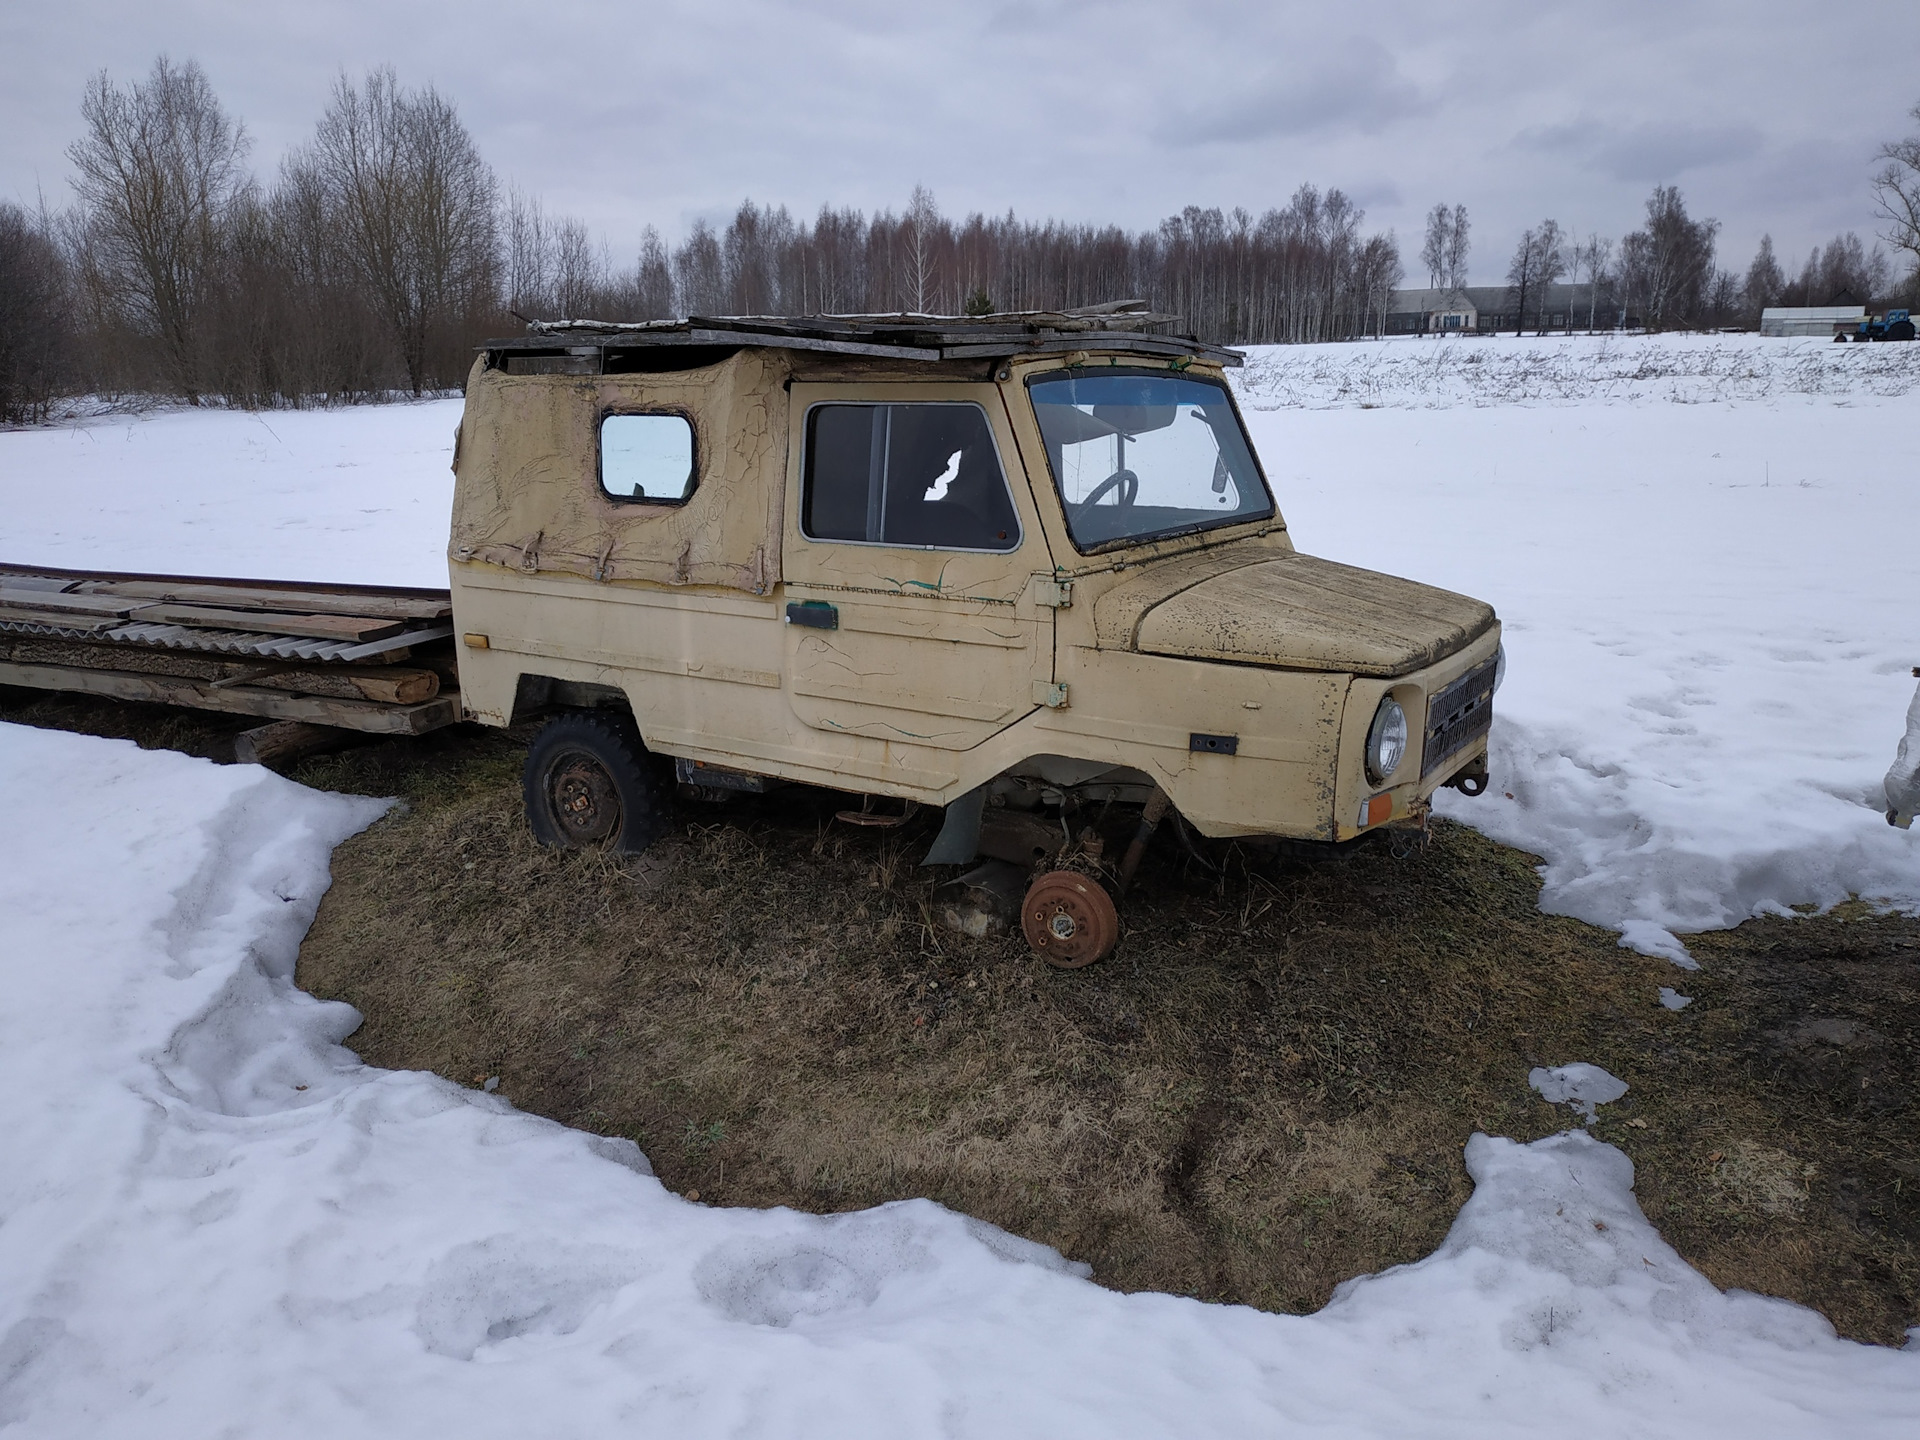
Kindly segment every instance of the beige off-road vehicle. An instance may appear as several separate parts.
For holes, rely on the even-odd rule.
[[[946,889],[954,924],[988,926],[1002,894],[1035,950],[1057,964],[1084,964],[1110,951],[1120,934],[1115,907],[1151,833],[1170,814],[1181,836],[1346,841],[1383,827],[1422,827],[1436,787],[1483,790],[1500,626],[1484,602],[1296,552],[1222,374],[1238,354],[1166,333],[1171,318],[1107,309],[965,320],[913,316],[553,325],[489,344],[473,369],[458,437],[449,570],[465,714],[500,726],[547,714],[525,769],[527,816],[541,841],[641,849],[656,836],[672,780],[704,797],[798,782],[866,797],[849,819],[888,824],[921,805],[946,807],[927,863],[978,867]]]

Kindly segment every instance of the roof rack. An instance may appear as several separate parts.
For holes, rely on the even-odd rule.
[[[686,319],[629,323],[582,319],[529,321],[526,335],[488,341],[483,348],[492,351],[552,351],[562,347],[577,354],[610,348],[756,346],[926,361],[981,359],[1099,349],[1170,358],[1203,358],[1228,367],[1242,364],[1241,352],[1173,332],[1182,317],[1151,312],[1144,301],[1129,300],[1069,310],[1013,312],[974,316],[944,316],[909,313],[865,315],[761,316],[693,316]]]

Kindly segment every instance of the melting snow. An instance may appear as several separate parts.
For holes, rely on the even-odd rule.
[[[1615,1102],[1628,1092],[1628,1085],[1602,1068],[1583,1061],[1551,1068],[1535,1067],[1529,1072],[1528,1083],[1550,1104],[1566,1103],[1583,1117],[1588,1125],[1594,1124],[1598,1105]]]
[[[1840,1342],[1819,1316],[1779,1301],[1714,1290],[1645,1223],[1626,1156],[1578,1131],[1529,1145],[1476,1135],[1465,1152],[1476,1188],[1440,1249],[1422,1262],[1348,1282],[1320,1315],[1300,1318],[1099,1289],[1062,1256],[920,1200],[834,1217],[699,1208],[663,1190],[633,1143],[570,1131],[429,1075],[367,1069],[342,1044],[358,1017],[292,986],[296,946],[325,886],[329,847],[376,815],[377,804],[315,794],[267,774],[99,740],[0,726],[0,996],[0,1427],[49,1436],[674,1434],[1531,1436],[1571,1426],[1591,1436],[1909,1436],[1920,1408],[1920,1344],[1896,1353]],[[1404,342],[1267,351],[1240,382],[1261,454],[1301,548],[1490,598],[1504,615],[1511,668],[1496,711],[1493,788],[1479,801],[1443,795],[1445,812],[1543,856],[1547,907],[1621,929],[1628,942],[1686,961],[1678,933],[1856,892],[1920,906],[1920,838],[1884,819],[1920,745],[1907,536],[1920,501],[1904,452],[1920,411],[1920,347],[1659,340]],[[12,562],[369,583],[442,585],[454,402],[261,416],[170,410],[0,435],[0,557]],[[1533,1078],[1589,1115],[1613,1076],[1572,1065]],[[1884,786],[1906,705],[1908,742]]]
[[[1886,801],[1888,822],[1899,828],[1909,829],[1920,810],[1920,687],[1917,687],[1906,716],[1906,730],[1897,747],[1895,760],[1883,782],[1883,793]]]
[[[1500,338],[1269,348],[1256,353],[1240,385],[1243,407],[1296,544],[1305,551],[1442,585],[1492,601],[1503,618],[1509,666],[1495,709],[1491,787],[1479,800],[1441,791],[1440,812],[1544,858],[1542,907],[1623,932],[1624,943],[1691,965],[1679,934],[1860,895],[1920,909],[1920,834],[1889,827],[1881,778],[1898,743],[1920,641],[1915,625],[1910,535],[1920,507],[1920,471],[1902,462],[1920,418],[1920,345],[1860,347],[1748,337]]]
[[[1476,1135],[1465,1150],[1475,1189],[1443,1244],[1427,1260],[1349,1282],[1311,1318],[1100,1289],[1057,1253],[919,1200],[834,1217],[697,1207],[664,1190],[633,1143],[576,1133],[430,1075],[365,1068],[342,1045],[357,1016],[291,985],[297,945],[325,887],[328,848],[379,813],[379,804],[314,793],[253,767],[223,767],[113,741],[0,725],[0,786],[11,812],[0,846],[0,1146],[0,1424],[34,1436],[513,1437],[587,1434],[921,1436],[1260,1434],[1530,1438],[1572,1425],[1587,1436],[1908,1436],[1920,1407],[1920,1346],[1896,1352],[1839,1341],[1819,1315],[1780,1301],[1716,1290],[1661,1241],[1634,1203],[1630,1160],[1579,1132],[1527,1145]]]

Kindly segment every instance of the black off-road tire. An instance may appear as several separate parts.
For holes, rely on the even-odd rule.
[[[666,820],[664,796],[649,767],[646,752],[630,722],[610,714],[576,712],[556,716],[542,727],[529,750],[523,774],[523,796],[528,824],[536,840],[549,847],[572,848],[602,844],[618,853],[638,854],[662,834]]]

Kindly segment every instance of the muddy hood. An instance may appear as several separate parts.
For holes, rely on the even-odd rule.
[[[1196,574],[1197,567],[1150,568],[1134,581],[1103,596],[1095,610],[1101,644],[1155,654],[1385,677],[1406,674],[1447,657],[1486,633],[1496,623],[1492,607],[1474,599],[1400,578],[1299,554],[1277,556],[1210,574]]]

